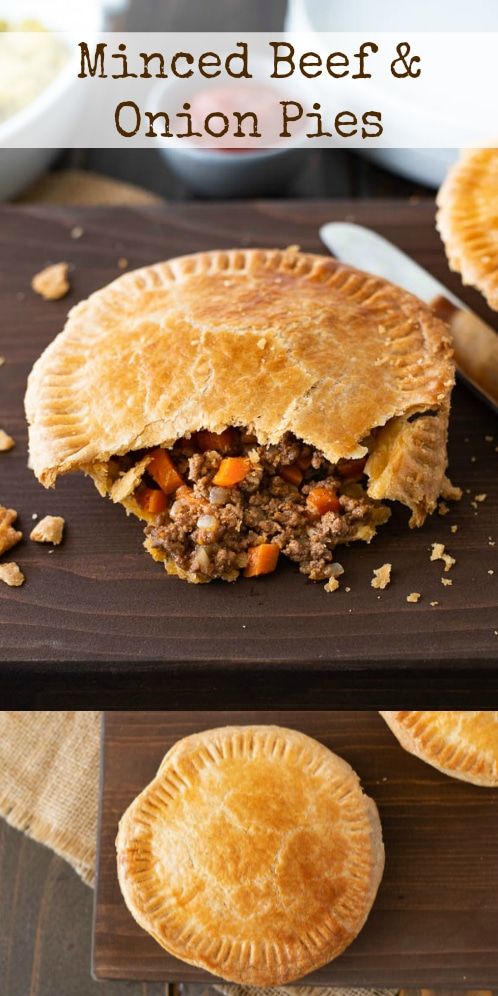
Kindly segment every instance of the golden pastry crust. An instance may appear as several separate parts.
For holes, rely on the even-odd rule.
[[[260,986],[280,985],[298,978],[338,956],[353,941],[368,916],[382,876],[384,861],[381,828],[376,806],[362,791],[357,776],[348,764],[316,741],[296,731],[270,726],[216,728],[181,740],[167,753],[155,778],[130,806],[121,820],[116,843],[120,886],[127,905],[137,922],[174,956],[230,981]]]
[[[155,445],[171,446],[176,439],[202,428],[218,433],[233,424],[254,430],[261,443],[278,443],[287,430],[323,452],[330,461],[366,455],[365,440],[371,430],[398,418],[398,436],[406,441],[406,460],[383,461],[382,485],[376,485],[376,468],[370,464],[371,485],[380,493],[408,502],[418,523],[433,506],[446,458],[446,423],[454,372],[447,328],[417,299],[389,283],[350,268],[330,258],[286,250],[233,250],[201,253],[164,262],[124,275],[71,310],[65,329],[44,352],[30,374],[25,406],[30,427],[30,462],[41,483],[51,487],[59,475],[78,468],[92,475],[103,494],[115,483],[106,479],[110,457]],[[429,410],[433,412],[424,460],[411,450],[419,444],[408,416]]]
[[[456,778],[483,786],[498,787],[498,711],[388,711],[381,714],[403,747],[408,751],[444,773]]]
[[[437,226],[443,240],[450,267],[461,274],[463,283],[474,286],[482,292],[491,308],[498,311],[498,148],[465,150],[450,170],[438,194]]]

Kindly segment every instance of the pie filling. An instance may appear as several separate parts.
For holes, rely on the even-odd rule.
[[[322,453],[287,433],[278,445],[260,445],[254,435],[241,429],[230,428],[219,434],[203,430],[177,441],[170,450],[156,449],[117,458],[120,474],[134,474],[140,463],[139,482],[132,496],[150,521],[145,530],[147,548],[155,559],[164,560],[167,570],[189,580],[200,582],[215,579],[234,580],[240,573],[251,577],[274,571],[281,553],[298,564],[300,571],[313,580],[327,580],[339,573],[333,559],[336,545],[356,540],[370,541],[378,526],[389,518],[390,509],[366,495],[364,472],[365,460],[342,460],[335,464],[330,463]],[[121,477],[114,485],[119,488]]]

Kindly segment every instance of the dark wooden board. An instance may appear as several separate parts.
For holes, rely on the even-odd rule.
[[[32,512],[62,514],[67,522],[65,543],[53,553],[26,539],[12,554],[24,568],[28,582],[19,590],[0,585],[0,672],[5,704],[20,705],[154,706],[166,692],[168,707],[243,707],[248,701],[259,706],[387,705],[405,694],[440,696],[444,705],[452,693],[470,705],[498,691],[496,583],[496,549],[487,542],[497,529],[496,417],[462,387],[456,390],[450,437],[450,474],[470,493],[445,519],[436,515],[421,531],[407,530],[405,510],[399,508],[370,546],[359,544],[341,550],[340,558],[346,569],[342,590],[331,595],[304,579],[290,563],[268,578],[229,585],[189,586],[170,578],[142,550],[142,525],[99,497],[91,482],[76,474],[60,481],[55,492],[44,491],[26,467],[26,433],[22,405],[26,376],[34,359],[61,328],[69,306],[119,274],[118,258],[127,257],[131,268],[180,253],[237,243],[244,245],[300,244],[305,249],[320,250],[317,229],[325,219],[355,218],[389,237],[458,291],[459,279],[450,275],[433,225],[433,203],[309,201],[172,205],[160,210],[13,208],[0,209],[0,352],[8,360],[0,370],[0,423],[18,440],[15,450],[1,456],[1,501],[19,510],[22,529],[29,534]],[[73,266],[71,295],[60,302],[46,303],[29,291],[30,278],[47,262],[66,259]],[[432,541],[444,541],[457,559],[452,588],[441,587],[441,564],[428,562]],[[393,562],[393,584],[381,594],[370,587],[371,571],[385,561]],[[485,316],[486,308],[476,293],[465,292],[465,298]],[[478,491],[489,495],[476,514],[469,499]],[[405,603],[410,590],[423,593],[418,605]],[[69,235],[76,224],[85,230],[78,241]],[[459,526],[457,535],[450,534],[451,522]]]
[[[309,982],[342,986],[377,986],[491,988],[498,985],[498,793],[450,779],[403,751],[379,715],[373,712],[334,712],[152,713],[110,713],[105,716],[100,811],[99,852],[94,931],[94,971],[97,977],[171,981],[207,981],[211,976],[171,957],[135,923],[122,900],[117,880],[114,842],[120,815],[153,776],[165,752],[179,738],[195,731],[227,724],[272,723],[297,728],[323,742],[352,764],[379,808],[386,849],[386,869],[375,905],[367,924],[353,945],[336,961],[309,976]]]

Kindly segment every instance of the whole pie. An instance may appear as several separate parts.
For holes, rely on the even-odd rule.
[[[327,258],[291,250],[248,250],[214,251],[175,259],[121,276],[72,310],[62,333],[50,344],[31,371],[26,398],[32,468],[43,485],[52,486],[59,475],[78,469],[91,476],[100,491],[146,522],[146,548],[171,573],[194,583],[272,572],[281,554],[293,560],[312,580],[333,580],[335,546],[354,540],[369,541],[391,512],[383,500],[400,500],[411,509],[410,525],[421,525],[445,488],[447,424],[455,369],[446,327],[422,302],[395,286]]]
[[[445,773],[459,779],[484,786],[498,786],[498,711],[383,711],[382,715],[401,744],[406,750]]]
[[[338,956],[355,939],[371,909],[383,873],[384,853],[380,821],[374,802],[363,793],[357,775],[345,761],[303,733],[273,726],[241,726],[210,730],[181,740],[166,754],[155,778],[132,803],[120,821],[116,844],[119,882],[126,903],[135,920],[172,955],[230,981],[259,986],[279,985],[297,979]]]
[[[450,267],[460,273],[464,284],[470,284],[482,292],[491,308],[498,310],[498,148],[471,149],[462,152],[456,164],[452,167],[439,192],[437,222],[445,247]]]

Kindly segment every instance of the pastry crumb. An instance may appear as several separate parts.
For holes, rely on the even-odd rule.
[[[450,527],[452,533],[455,534],[458,530],[458,525],[454,524]]]
[[[494,575],[494,573],[495,573],[493,569],[489,569],[488,572],[489,575]]]
[[[444,476],[441,489],[441,498],[452,501],[460,501],[463,493],[461,488],[452,484],[452,483],[448,477]]]
[[[494,441],[494,437],[491,435],[486,435],[484,438],[486,442],[491,443]]]
[[[25,577],[16,562],[11,562],[9,563],[0,564],[0,581],[2,581],[9,586],[14,587],[20,586],[25,582]]]
[[[71,230],[70,234],[71,238],[76,240],[81,238],[82,237],[84,233],[84,229],[80,226],[74,226]]]
[[[442,559],[442,555],[444,554],[445,548],[444,544],[440,543],[433,543],[432,546],[431,561],[436,561],[434,560]]]
[[[0,355],[0,367],[4,365],[6,361],[5,357],[2,355]]]
[[[2,429],[0,429],[0,452],[6,452],[11,450],[15,446],[15,442],[13,438],[7,433]]]
[[[351,589],[348,585],[346,588],[345,586],[345,591],[349,593],[351,590]]]
[[[453,582],[451,579],[443,577],[441,577],[441,583],[445,586],[452,586]]]
[[[470,459],[471,464],[476,462],[476,456],[474,455],[472,455]]]
[[[15,510],[0,506],[0,556],[10,549],[22,539],[22,532],[15,529],[12,525],[17,518],[17,513]]]
[[[475,501],[479,503],[480,503],[484,502],[487,498],[487,494],[486,493],[482,493],[480,494],[476,494],[475,497]]]
[[[444,516],[448,514],[450,512],[450,508],[449,507],[444,501],[440,501],[438,505],[438,513],[440,516]]]
[[[391,575],[392,563],[386,563],[377,569],[373,569],[373,577],[370,582],[372,587],[383,590],[389,585],[391,579],[390,575]]]
[[[122,270],[126,269],[128,267],[129,263],[128,259],[124,257],[120,257],[118,260],[118,268]]]
[[[47,543],[51,543],[58,546],[62,541],[65,522],[64,517],[47,515],[35,525],[30,534],[30,539],[36,542]]]
[[[418,592],[413,592],[406,596],[406,601],[410,603],[416,603],[420,600],[421,596],[422,595]]]
[[[435,607],[439,605],[439,602],[435,600],[433,601],[431,601],[430,604],[431,607]]]
[[[36,513],[32,513],[32,517],[31,515],[32,520],[37,520],[38,518],[38,513],[34,512]]]
[[[455,558],[446,553],[444,544],[440,543],[432,543],[432,551],[430,559],[431,561],[442,560],[445,566],[445,571],[449,571],[456,562]]]
[[[69,265],[65,262],[61,262],[49,266],[35,275],[32,279],[31,286],[34,292],[40,295],[46,301],[57,300],[65,296],[68,292],[70,288],[69,280],[68,276],[69,272]]]
[[[337,590],[339,587],[339,582],[336,577],[331,576],[327,582],[324,586],[324,591],[331,592]]]

